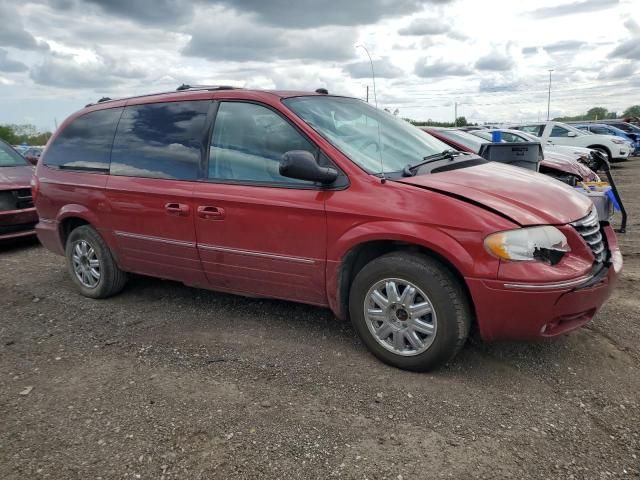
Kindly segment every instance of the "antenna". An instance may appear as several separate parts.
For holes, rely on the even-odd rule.
[[[371,68],[374,101],[376,109],[378,108],[376,91],[375,74],[374,69],[374,65],[368,50],[363,44],[356,44],[354,48],[362,48],[366,53],[369,59]],[[381,122],[377,121],[378,143],[378,152],[380,161],[381,173],[381,183],[385,183],[386,180],[381,149],[382,149],[382,145],[380,127],[380,123]],[[368,87],[367,89],[367,102],[368,100]]]

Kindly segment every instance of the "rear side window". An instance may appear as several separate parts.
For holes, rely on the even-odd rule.
[[[117,124],[123,108],[115,108],[90,112],[75,119],[56,137],[48,148],[44,161],[45,165],[68,169],[94,171],[108,171],[110,152]]]
[[[211,101],[191,101],[189,102],[174,102],[138,105],[126,107],[118,126],[113,146],[110,171],[111,175],[187,180],[197,179],[202,154],[204,150],[205,129],[207,114]]]

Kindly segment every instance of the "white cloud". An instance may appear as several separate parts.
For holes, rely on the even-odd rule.
[[[546,109],[547,69],[553,69],[552,109],[559,114],[578,114],[597,103],[616,111],[638,102],[636,74],[640,65],[640,13],[632,9],[634,2],[610,0],[539,0],[533,8],[520,2],[503,2],[499,9],[475,0],[366,0],[321,2],[305,0],[295,2],[254,0],[112,0],[24,0],[18,8],[6,0],[0,0],[0,16],[11,19],[0,32],[0,125],[33,116],[37,125],[49,125],[103,95],[115,97],[176,88],[181,83],[221,83],[254,88],[280,88],[310,90],[323,86],[336,93],[364,96],[367,86],[371,87],[369,61],[353,45],[364,42],[372,55],[377,78],[378,101],[381,107],[400,108],[401,115],[421,119],[450,120],[454,102],[466,104],[464,114],[473,121],[535,118],[539,109]],[[618,25],[625,28],[603,28],[603,25]]]

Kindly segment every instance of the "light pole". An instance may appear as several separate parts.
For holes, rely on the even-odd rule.
[[[549,76],[548,95],[548,102],[547,117],[547,121],[551,120],[550,119],[550,105],[551,85],[551,74],[554,70],[553,69],[549,69]]]
[[[364,45],[360,44],[356,44],[354,48],[362,48],[366,53],[369,59],[371,68],[373,87],[373,92],[374,100],[376,108],[378,107],[377,104],[376,86],[375,79],[374,66],[370,55],[367,49]]]

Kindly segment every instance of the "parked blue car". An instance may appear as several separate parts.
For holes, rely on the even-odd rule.
[[[594,134],[610,135],[620,137],[628,142],[631,146],[633,150],[633,154],[636,155],[640,153],[640,135],[629,133],[611,125],[605,124],[587,123],[589,124],[584,124],[572,125],[575,127],[582,130],[588,131]]]

